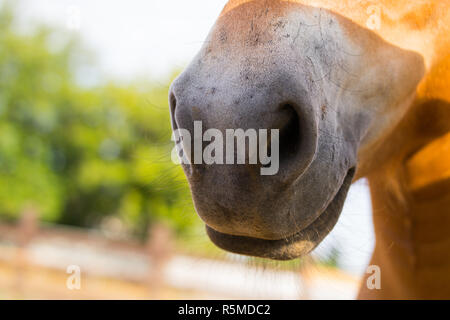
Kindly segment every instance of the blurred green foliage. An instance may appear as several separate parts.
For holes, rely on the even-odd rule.
[[[85,227],[99,225],[104,217],[113,216],[119,217],[128,230],[142,236],[153,221],[164,221],[183,234],[198,223],[190,198],[187,184],[180,168],[171,162],[170,155],[172,149],[170,121],[167,103],[168,86],[143,82],[125,85],[103,82],[99,85],[87,87],[79,83],[78,78],[89,74],[89,65],[81,66],[79,62],[89,60],[89,56],[74,38],[62,31],[43,26],[37,26],[32,34],[18,32],[14,27],[14,10],[10,7],[2,7],[0,11],[0,219],[16,219],[26,207],[36,208],[42,220],[46,221]]]

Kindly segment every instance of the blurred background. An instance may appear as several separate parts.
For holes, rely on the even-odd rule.
[[[194,210],[186,181],[180,167],[171,162],[172,143],[167,98],[170,83],[195,55],[226,2],[222,0],[180,0],[152,1],[130,0],[28,0],[10,1],[0,0],[0,299],[319,299],[353,299],[356,295],[361,275],[365,272],[374,243],[371,221],[370,197],[365,181],[358,181],[351,189],[338,225],[322,244],[308,257],[289,262],[274,262],[229,254],[214,247],[207,238],[203,225]]]

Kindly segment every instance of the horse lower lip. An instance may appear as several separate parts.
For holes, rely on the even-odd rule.
[[[351,183],[355,170],[351,168],[348,172],[339,190],[324,212],[318,218],[305,228],[288,237],[277,240],[268,240],[250,237],[230,235],[222,233],[206,225],[207,233],[212,242],[223,249],[234,253],[273,259],[276,260],[289,260],[294,259],[309,252],[315,248],[331,229],[337,221],[347,192]],[[317,232],[320,227],[327,232]],[[323,224],[327,225],[324,228]]]

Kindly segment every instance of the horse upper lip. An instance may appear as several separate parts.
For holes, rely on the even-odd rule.
[[[305,230],[309,228],[315,222],[324,214],[336,198],[340,195],[341,191],[345,186],[348,179],[354,175],[354,168],[351,168],[347,173],[340,186],[337,190],[335,194],[330,199],[327,203],[324,210],[320,213],[318,217],[317,217],[294,232],[288,235],[286,235],[280,238],[270,239],[266,239],[262,238],[243,235],[236,234],[232,234],[224,233],[215,229],[213,227],[206,225],[216,232],[226,235],[243,237],[252,239],[256,239],[266,241],[277,241],[281,240],[286,241],[300,234]]]
[[[355,172],[353,167],[348,172],[342,184],[335,195],[321,215],[307,226],[289,236],[280,239],[272,240],[221,233],[207,225],[206,227],[208,236],[216,245],[225,250],[239,254],[243,254],[279,260],[288,260],[296,258],[313,250],[332,228],[337,221],[342,207],[343,201],[349,188]]]

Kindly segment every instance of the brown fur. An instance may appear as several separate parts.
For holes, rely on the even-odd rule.
[[[373,31],[389,42],[402,48],[414,51],[422,55],[426,65],[426,74],[417,89],[416,97],[407,114],[399,125],[369,148],[360,151],[357,178],[368,177],[373,201],[373,214],[376,236],[376,246],[371,263],[381,266],[382,290],[368,290],[364,280],[359,298],[450,298],[450,179],[446,176],[429,179],[431,184],[414,189],[409,185],[408,176],[415,173],[406,172],[408,160],[426,145],[450,132],[450,3],[446,1],[413,1],[407,0],[359,1],[352,0],[340,1],[323,0],[313,1],[291,1],[292,2],[323,7],[350,19],[358,25],[365,26],[368,16],[366,9],[370,5],[379,5],[382,9],[380,29]],[[227,4],[222,15],[249,1],[241,0],[232,0]],[[269,6],[273,10],[284,10],[289,7],[278,3],[279,8],[274,8],[272,1],[259,1],[261,8]],[[422,170],[420,174],[428,174]],[[352,32],[350,25],[348,31]]]
[[[450,167],[448,163],[450,148],[450,58],[450,2],[435,0],[231,0],[226,6],[200,52],[189,66],[172,84],[170,95],[173,128],[192,129],[194,120],[202,120],[208,128],[293,128],[287,125],[297,116],[298,127],[289,137],[297,147],[282,158],[280,174],[269,177],[260,177],[255,166],[209,166],[185,164],[184,168],[188,178],[197,212],[204,221],[211,239],[218,246],[232,252],[276,259],[292,259],[308,253],[328,234],[336,222],[356,167],[355,180],[367,176],[372,195],[376,245],[371,263],[381,268],[381,290],[369,290],[363,278],[359,298],[450,298]],[[221,188],[214,187],[220,178]]]

